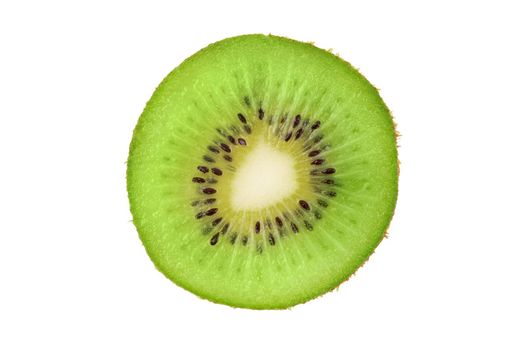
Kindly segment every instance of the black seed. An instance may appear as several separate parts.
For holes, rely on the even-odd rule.
[[[220,144],[221,149],[222,149],[226,152],[230,153],[231,151],[230,147],[227,145],[223,143]]]
[[[295,223],[292,222],[290,225],[293,232],[296,233],[299,231],[297,225],[296,227]]]
[[[334,180],[330,179],[326,179],[322,181],[322,183],[329,184],[331,185],[335,183]]]
[[[210,170],[207,167],[203,166],[198,166],[197,169],[203,173],[206,173]]]
[[[282,220],[278,217],[275,218],[276,224],[280,227],[284,226],[283,225],[283,224]]]
[[[285,120],[285,117],[282,117],[280,121],[280,124],[283,124]]]
[[[312,126],[311,129],[314,130],[318,128],[319,128],[320,124],[320,121],[316,121]]]
[[[200,203],[197,199],[195,202],[194,200],[191,204],[191,206],[196,206]]]
[[[314,214],[315,218],[317,219],[321,219],[322,217],[321,213],[319,211],[315,211]]]
[[[216,202],[216,198],[209,198],[205,200],[204,203],[207,204],[211,204]]]
[[[248,96],[245,96],[244,98],[244,102],[249,108],[251,105],[251,104],[250,100]]]
[[[328,203],[326,201],[319,199],[317,202],[320,206],[325,208],[328,207]]]
[[[336,170],[335,168],[327,168],[321,171],[323,172],[321,173],[326,174],[333,174],[337,171]]]
[[[205,212],[200,212],[194,216],[196,217],[194,218],[199,219],[205,216],[206,215]]]
[[[251,129],[249,125],[244,125],[244,130],[245,130],[247,134],[251,134]]]
[[[243,138],[238,138],[238,143],[243,146],[246,146],[247,143],[246,142]]]
[[[311,151],[308,155],[310,157],[314,157],[318,155],[318,153],[319,155],[321,151],[319,150],[313,150],[315,151]]]
[[[260,231],[260,223],[258,220],[255,225],[255,232],[257,235]]]
[[[240,121],[244,124],[248,123],[247,122],[247,121],[244,115],[240,113],[237,114],[239,115],[237,115]]]
[[[222,228],[220,233],[224,235],[228,230],[229,228],[229,223],[225,224]]]
[[[297,132],[295,138],[296,140],[300,138],[303,132],[303,130],[301,127]]]
[[[236,144],[235,138],[233,136],[229,135],[228,135],[227,139],[228,137],[228,139],[232,144]]]
[[[223,158],[228,161],[231,162],[232,161],[232,157],[228,155],[225,155]]]
[[[289,141],[292,135],[292,132],[288,132],[288,133],[285,138],[284,140],[287,142]]]
[[[192,182],[197,183],[204,183],[205,181],[205,179],[198,177],[193,177],[192,180]]]
[[[264,116],[264,110],[263,112],[262,108],[259,108],[258,113],[259,119],[262,120],[263,120]]]
[[[203,193],[208,194],[213,194],[217,192],[214,188],[204,188],[202,191]]]
[[[304,223],[307,229],[307,230],[312,231],[313,229],[313,227],[310,222],[309,222],[305,220]]]
[[[243,236],[242,239],[242,243],[245,247],[246,246],[248,242],[248,238],[247,236]]]
[[[336,196],[336,192],[332,191],[328,191],[324,193],[326,194],[324,195],[326,195],[330,197],[334,197]]]
[[[275,241],[274,237],[272,233],[270,233],[268,237],[268,242],[269,240],[270,245],[273,245],[271,246],[275,245]]]
[[[309,205],[306,201],[302,200],[299,200],[299,204],[303,209],[308,211],[309,209],[310,211],[310,207]]]
[[[221,170],[218,168],[212,168],[211,170],[213,174],[218,175],[216,176],[221,176],[223,174]]]
[[[205,155],[204,157],[203,155],[203,160],[205,160],[207,162],[213,163],[216,161],[213,158],[207,155]]]
[[[210,209],[205,212],[207,216],[212,216],[218,212],[218,208],[212,208]]]
[[[214,153],[218,153],[220,152],[219,149],[214,146],[208,146],[208,150],[209,150]]]
[[[311,165],[319,165],[323,164],[325,160],[321,158],[318,158],[311,162]]]
[[[210,240],[210,244],[212,245],[216,245],[218,241],[219,237],[219,235],[217,232],[215,235],[214,234]]]
[[[293,128],[296,128],[299,124],[301,120],[301,116],[299,115],[297,115],[294,120],[293,124]]]
[[[222,218],[218,218],[212,221],[212,226],[217,226],[222,220]]]
[[[237,234],[233,234],[230,238],[230,242],[232,245],[236,243],[235,242],[237,238]]]

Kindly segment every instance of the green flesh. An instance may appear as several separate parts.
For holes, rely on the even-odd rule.
[[[204,298],[237,307],[260,309],[286,308],[307,301],[335,288],[362,265],[382,239],[393,215],[397,194],[398,168],[395,130],[391,116],[374,87],[350,65],[332,54],[308,44],[274,36],[246,35],[220,41],[193,55],[167,76],[148,103],[135,129],[128,159],[127,182],[133,220],[145,247],[156,267],[175,283]],[[231,178],[235,170],[227,170],[228,162],[219,158],[227,153],[211,154],[206,148],[222,140],[217,128],[228,130],[233,125],[242,130],[236,137],[252,138],[276,127],[276,119],[285,116],[289,126],[295,115],[301,115],[301,122],[309,120],[304,136],[295,141],[298,148],[311,146],[308,151],[324,147],[323,159],[338,171],[319,179],[331,179],[335,184],[318,186],[322,193],[315,193],[316,178],[310,188],[304,187],[285,203],[291,207],[289,217],[298,227],[298,233],[290,231],[290,223],[283,218],[285,227],[280,234],[274,219],[281,207],[271,207],[264,211],[247,213],[250,220],[238,221],[242,214],[226,209],[228,194],[204,195],[202,188],[216,186],[191,182],[193,177],[212,178],[197,170],[197,166],[215,166],[203,160],[204,155],[214,156],[224,173],[217,186]],[[239,166],[236,162],[252,145],[249,141],[247,146],[231,145],[232,168]],[[218,234],[215,244],[210,243],[225,221],[236,221],[225,235]],[[220,209],[218,215],[196,219],[197,213],[212,207]],[[243,131],[237,113],[244,115],[253,131],[250,135]],[[191,205],[197,200],[201,202],[206,198],[219,198],[213,205]],[[310,205],[310,210],[301,209],[296,203],[304,195]],[[229,214],[216,228],[209,223],[221,214]],[[255,233],[252,224],[261,215],[261,232]],[[323,135],[323,139],[312,147],[314,135]],[[310,127],[318,120],[321,126],[314,132]],[[327,203],[327,208],[317,205],[320,197]],[[271,220],[271,228],[263,224],[266,216]],[[264,111],[264,120],[259,120],[259,107]],[[328,191],[337,192],[335,197],[323,195]],[[245,246],[240,239],[244,236],[250,238]],[[311,222],[312,230],[308,230],[303,221]],[[274,117],[273,127],[268,124],[270,116]],[[284,137],[270,133],[277,141]],[[239,239],[231,243],[234,233]],[[317,210],[322,218],[313,217]]]

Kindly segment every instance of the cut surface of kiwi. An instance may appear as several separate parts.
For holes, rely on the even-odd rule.
[[[245,35],[219,41],[196,53],[171,72],[156,89],[139,120],[133,134],[127,166],[127,185],[133,220],[148,254],[158,269],[176,284],[206,299],[236,307],[259,309],[281,309],[305,302],[335,288],[355,272],[367,259],[382,239],[393,215],[397,196],[398,170],[396,135],[392,118],[376,89],[350,65],[338,57],[313,45],[275,36]]]

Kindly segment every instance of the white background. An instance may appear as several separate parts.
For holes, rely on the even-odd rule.
[[[340,348],[363,349],[525,349],[525,209],[524,11],[514,2],[404,2],[346,2],[224,1],[198,2],[89,2],[21,1],[0,3],[0,349],[277,349]],[[287,311],[254,311],[236,309],[203,301],[171,283],[154,269],[139,240],[129,213],[125,183],[125,160],[134,125],[145,104],[162,78],[185,58],[213,41],[244,33],[273,33],[316,43],[319,47],[332,49],[354,65],[378,88],[399,124],[401,169],[399,203],[388,236],[363,269],[336,291]]]

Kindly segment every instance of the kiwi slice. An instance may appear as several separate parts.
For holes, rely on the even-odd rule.
[[[305,302],[337,287],[362,265],[382,239],[393,214],[397,196],[398,170],[396,135],[392,118],[376,89],[350,65],[335,55],[309,44],[281,37],[261,35],[245,35],[219,41],[194,54],[168,75],[154,92],[134,130],[127,166],[127,186],[133,219],[147,252],[157,268],[176,284],[206,299],[236,307],[259,309],[279,309]]]

